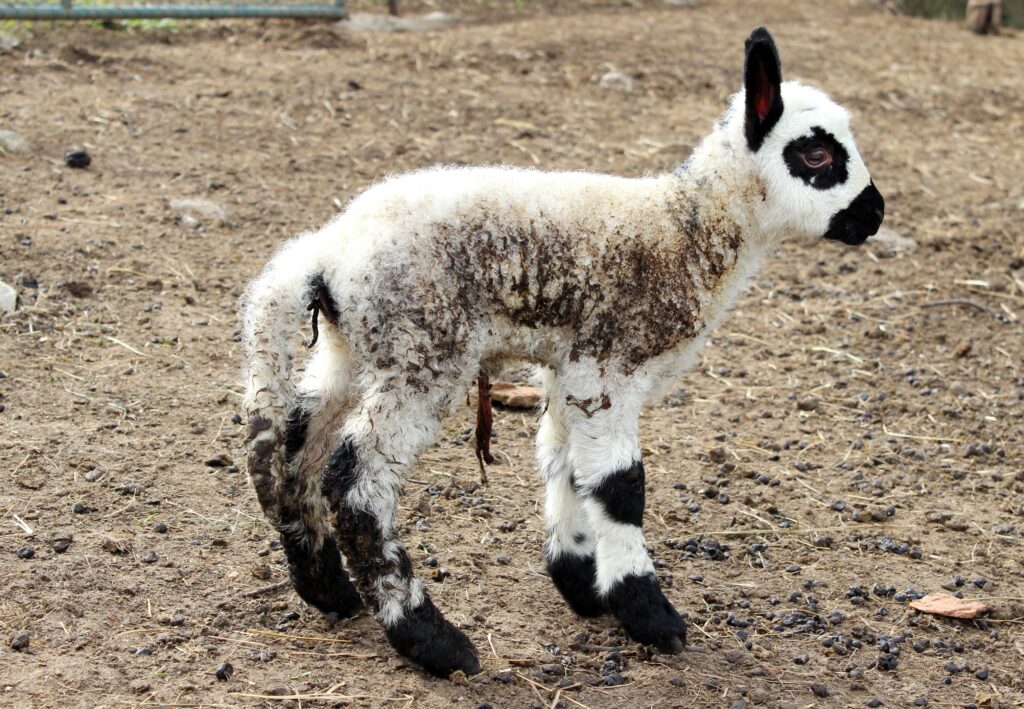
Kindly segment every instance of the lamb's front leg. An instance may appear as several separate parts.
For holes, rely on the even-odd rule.
[[[596,588],[595,537],[573,485],[573,473],[569,458],[568,433],[557,400],[549,400],[546,411],[541,421],[537,437],[537,451],[540,470],[546,487],[545,518],[548,534],[544,547],[547,570],[554,584],[573,611],[582,616],[591,617],[604,613],[607,609]]]
[[[642,521],[645,502],[645,474],[637,438],[639,405],[636,392],[611,394],[600,402],[603,409],[586,409],[583,419],[577,416],[570,433],[571,457],[576,473],[576,488],[596,537],[596,584],[599,595],[630,636],[641,643],[653,645],[666,653],[678,653],[685,646],[686,628],[683,620],[661,591],[644,540]]]

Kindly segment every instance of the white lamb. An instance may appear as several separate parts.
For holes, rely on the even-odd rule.
[[[476,673],[480,666],[472,642],[441,615],[413,573],[409,557],[394,533],[402,478],[438,434],[442,417],[479,374],[498,370],[506,360],[530,359],[542,368],[547,400],[536,443],[546,489],[547,569],[566,602],[581,616],[613,612],[631,638],[674,654],[685,645],[685,623],[659,588],[642,533],[644,474],[638,438],[638,417],[647,393],[680,375],[774,243],[788,235],[826,237],[857,245],[878,230],[885,205],[855,147],[846,111],[818,90],[782,79],[777,49],[770,34],[760,27],[747,39],[743,90],[736,94],[723,118],[686,164],[672,174],[634,179],[586,173],[553,173],[498,167],[432,169],[396,177],[367,190],[330,224],[287,243],[250,287],[244,301],[249,468],[262,508],[279,529],[297,593],[321,610],[349,617],[367,600],[396,651],[434,674]],[[307,310],[328,322],[299,385],[290,381],[292,339]],[[350,582],[339,549],[356,581]]]

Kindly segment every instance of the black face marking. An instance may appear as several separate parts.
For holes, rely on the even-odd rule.
[[[362,602],[359,594],[342,565],[339,551],[333,539],[327,538],[319,549],[313,550],[309,548],[308,540],[301,531],[297,531],[293,525],[289,524],[291,514],[282,510],[282,518],[279,526],[281,542],[287,557],[290,576],[296,591],[303,600],[325,613],[335,613],[341,617],[351,617],[361,608]]]
[[[547,561],[547,570],[556,588],[574,612],[582,617],[596,617],[608,611],[605,604],[596,591],[596,568],[594,555],[580,556],[572,554],[563,554]]]
[[[461,669],[467,676],[480,673],[480,666],[474,646],[466,635],[445,619],[428,596],[423,603],[393,625],[384,628],[387,639],[398,653],[416,663],[435,676],[446,678],[456,671]]]
[[[600,501],[606,513],[614,520],[621,523],[642,526],[642,520],[645,503],[645,491],[644,487],[645,475],[643,464],[639,459],[629,467],[606,476],[589,494]]]
[[[606,602],[630,637],[641,643],[656,646],[660,651],[671,654],[679,653],[685,646],[687,632],[685,622],[661,591],[653,573],[640,576],[630,575],[620,580],[606,595]]]
[[[846,182],[848,178],[848,168],[849,154],[843,145],[830,133],[815,125],[810,136],[804,136],[791,141],[784,149],[783,156],[791,175],[800,179],[813,188],[820,190],[826,190]],[[805,163],[802,156],[820,149],[826,150],[832,158],[831,163],[821,168],[812,168]]]
[[[765,138],[781,117],[783,112],[783,104],[781,96],[781,63],[776,45],[770,33],[763,26],[755,29],[745,43],[746,55],[744,69],[745,103],[745,130],[748,146],[752,152],[756,152],[761,146]]]
[[[825,234],[825,238],[837,240],[850,245],[858,245],[862,243],[870,236],[876,234],[884,218],[884,199],[872,182],[845,208],[833,215]]]

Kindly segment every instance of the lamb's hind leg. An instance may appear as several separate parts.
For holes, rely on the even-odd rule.
[[[364,398],[346,422],[341,441],[329,458],[324,473],[324,492],[336,516],[336,536],[364,597],[373,607],[389,641],[399,653],[437,676],[446,677],[458,669],[472,675],[480,670],[475,649],[467,637],[444,618],[428,596],[421,582],[413,576],[411,558],[394,534],[402,474],[436,436],[444,403],[408,391],[399,377],[388,378]]]
[[[296,591],[303,600],[324,612],[346,617],[353,615],[362,605],[359,594],[344,568],[329,519],[329,509],[321,488],[321,476],[327,456],[328,438],[340,427],[347,403],[347,365],[341,343],[328,336],[311,362],[300,388],[301,394],[288,416],[285,434],[286,475],[280,487],[278,529],[288,562],[290,576]]]
[[[582,508],[575,487],[572,467],[569,460],[568,430],[564,420],[564,400],[556,394],[549,396],[537,435],[537,452],[540,470],[546,487],[545,506],[545,518],[548,534],[544,547],[547,570],[554,584],[573,611],[582,616],[593,617],[606,612],[604,601],[597,593],[595,559],[596,539],[592,528]],[[546,372],[546,391],[557,392],[553,376]]]

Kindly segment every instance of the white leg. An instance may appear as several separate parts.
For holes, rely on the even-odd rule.
[[[639,412],[647,391],[642,382],[623,378],[616,380],[580,381],[574,388],[581,393],[575,395],[567,390],[570,461],[575,472],[576,490],[582,501],[582,507],[595,533],[596,583],[598,594],[631,637],[640,642],[657,646],[663,652],[677,653],[685,646],[686,628],[682,619],[660,590],[641,530],[645,499],[645,476],[637,435]]]
[[[537,434],[537,452],[540,471],[546,486],[545,517],[548,534],[544,549],[548,572],[558,590],[572,609],[581,616],[592,617],[605,613],[605,605],[597,593],[595,557],[596,539],[574,487],[573,471],[569,461],[568,430],[563,419],[564,401],[550,397]],[[546,389],[557,391],[553,376],[546,372]]]

